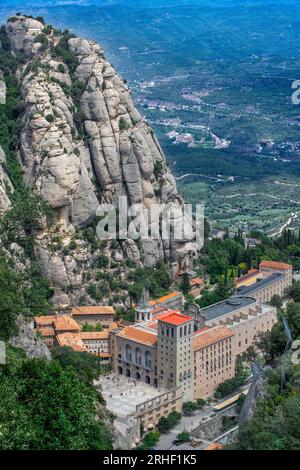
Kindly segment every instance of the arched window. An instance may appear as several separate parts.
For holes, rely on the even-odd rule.
[[[123,374],[123,370],[121,366],[119,366],[118,368],[118,372],[121,376]]]
[[[150,376],[148,375],[146,375],[145,378],[145,382],[146,384],[150,384],[151,382]]]
[[[131,373],[129,369],[126,369],[126,377],[130,377],[131,375]]]
[[[125,350],[125,357],[126,361],[131,362],[132,360],[132,350],[130,345],[126,345]]]
[[[152,357],[150,352],[148,351],[146,351],[145,354],[145,367],[149,369],[151,369],[152,363]]]
[[[140,349],[138,348],[136,348],[135,353],[135,361],[137,365],[141,366],[142,364],[142,353]]]
[[[139,372],[136,372],[135,377],[138,382],[141,378],[141,376]]]

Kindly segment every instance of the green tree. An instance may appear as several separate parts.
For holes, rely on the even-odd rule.
[[[160,432],[156,431],[153,431],[148,433],[144,436],[142,441],[147,448],[150,448],[155,446],[159,440],[160,438]]]
[[[185,272],[182,276],[182,279],[180,284],[180,288],[183,293],[187,295],[189,293],[190,289],[190,284],[189,275],[186,273]]]
[[[16,273],[12,266],[2,252],[0,250],[0,283],[1,287],[0,292],[0,339],[7,340],[15,333],[16,327],[16,317],[25,310],[25,304],[23,295],[24,279],[20,274]]]
[[[270,304],[275,307],[279,309],[280,308],[282,307],[283,303],[281,298],[278,294],[274,294],[270,301]]]
[[[287,295],[295,302],[300,302],[300,281],[295,281],[292,286],[290,286],[287,290]]]
[[[8,347],[7,364],[0,367],[0,449],[32,449],[51,450],[76,449],[80,450],[97,449],[111,449],[111,437],[107,428],[99,418],[101,397],[90,384],[85,383],[80,380],[74,368],[70,366],[64,367],[57,361],[47,361],[40,359],[26,359],[23,353]]]
[[[184,431],[180,432],[177,436],[177,439],[183,443],[189,442],[191,439],[190,433],[186,431]]]

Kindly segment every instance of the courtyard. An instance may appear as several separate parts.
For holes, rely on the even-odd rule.
[[[99,380],[95,382],[96,386],[100,386],[103,397],[105,399],[108,410],[115,414],[118,418],[125,418],[134,414],[136,410],[136,406],[161,395],[162,392],[152,386],[136,380],[115,374],[110,374],[105,376],[101,376]]]

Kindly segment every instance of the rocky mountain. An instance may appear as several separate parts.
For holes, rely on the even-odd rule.
[[[47,278],[54,289],[54,303],[63,305],[94,301],[91,287],[99,278],[99,269],[103,268],[119,282],[119,302],[126,302],[126,273],[133,267],[153,268],[159,260],[164,260],[174,276],[189,267],[196,251],[195,246],[188,237],[181,243],[170,240],[112,241],[99,241],[95,235],[96,210],[101,202],[117,205],[119,196],[126,196],[129,205],[141,203],[149,214],[153,203],[163,203],[173,210],[174,218],[181,217],[182,197],[178,194],[174,179],[166,165],[164,154],[154,133],[134,106],[128,86],[106,59],[102,47],[92,41],[76,37],[67,31],[62,32],[44,24],[43,20],[19,15],[9,19],[1,35],[2,47],[14,57],[21,58],[16,74],[20,90],[21,112],[19,118],[18,142],[15,146],[15,155],[21,166],[25,183],[36,192],[53,208],[54,220],[51,225],[43,220],[35,234],[34,255],[39,264],[42,274]],[[0,212],[4,213],[10,206],[14,187],[6,171],[5,154],[0,148]],[[102,290],[102,296],[109,298],[111,285]],[[2,93],[9,92],[9,84],[1,87]]]

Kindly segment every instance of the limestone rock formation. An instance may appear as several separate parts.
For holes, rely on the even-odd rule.
[[[142,204],[148,216],[154,203],[163,203],[175,213],[174,217],[178,222],[183,201],[177,191],[175,182],[166,165],[165,157],[154,133],[134,106],[128,86],[106,59],[102,47],[90,40],[81,39],[67,33],[58,33],[32,18],[17,16],[7,21],[6,29],[13,53],[23,53],[27,63],[21,66],[19,72],[22,96],[25,107],[20,136],[20,148],[18,157],[23,169],[26,183],[38,191],[54,209],[59,225],[60,248],[50,250],[51,239],[48,229],[39,232],[35,252],[43,271],[56,291],[55,297],[62,302],[75,301],[82,293],[82,286],[86,270],[91,269],[97,260],[90,244],[78,237],[78,231],[91,227],[95,230],[96,210],[100,203],[109,203],[117,206],[119,196],[126,196],[129,205]],[[161,238],[145,240],[137,243],[132,240],[122,241],[113,251],[110,242],[102,256],[109,258],[109,266],[123,263],[127,257],[139,265],[151,268],[162,258],[175,274],[189,267],[192,255],[197,251],[189,236],[181,242]],[[8,207],[9,203],[3,190],[5,185],[0,163],[0,210]],[[77,247],[65,253],[71,241]]]
[[[39,358],[49,360],[51,359],[51,354],[48,348],[43,340],[37,337],[32,325],[32,320],[31,322],[27,320],[22,316],[19,316],[17,321],[18,333],[17,335],[11,338],[10,343],[13,346],[24,350],[28,358],[32,359],[35,358]]]
[[[7,174],[6,173],[3,165],[5,165],[5,155],[1,147],[0,148],[0,214],[3,213],[9,208],[10,204],[9,191],[13,192],[13,188],[10,180]]]

